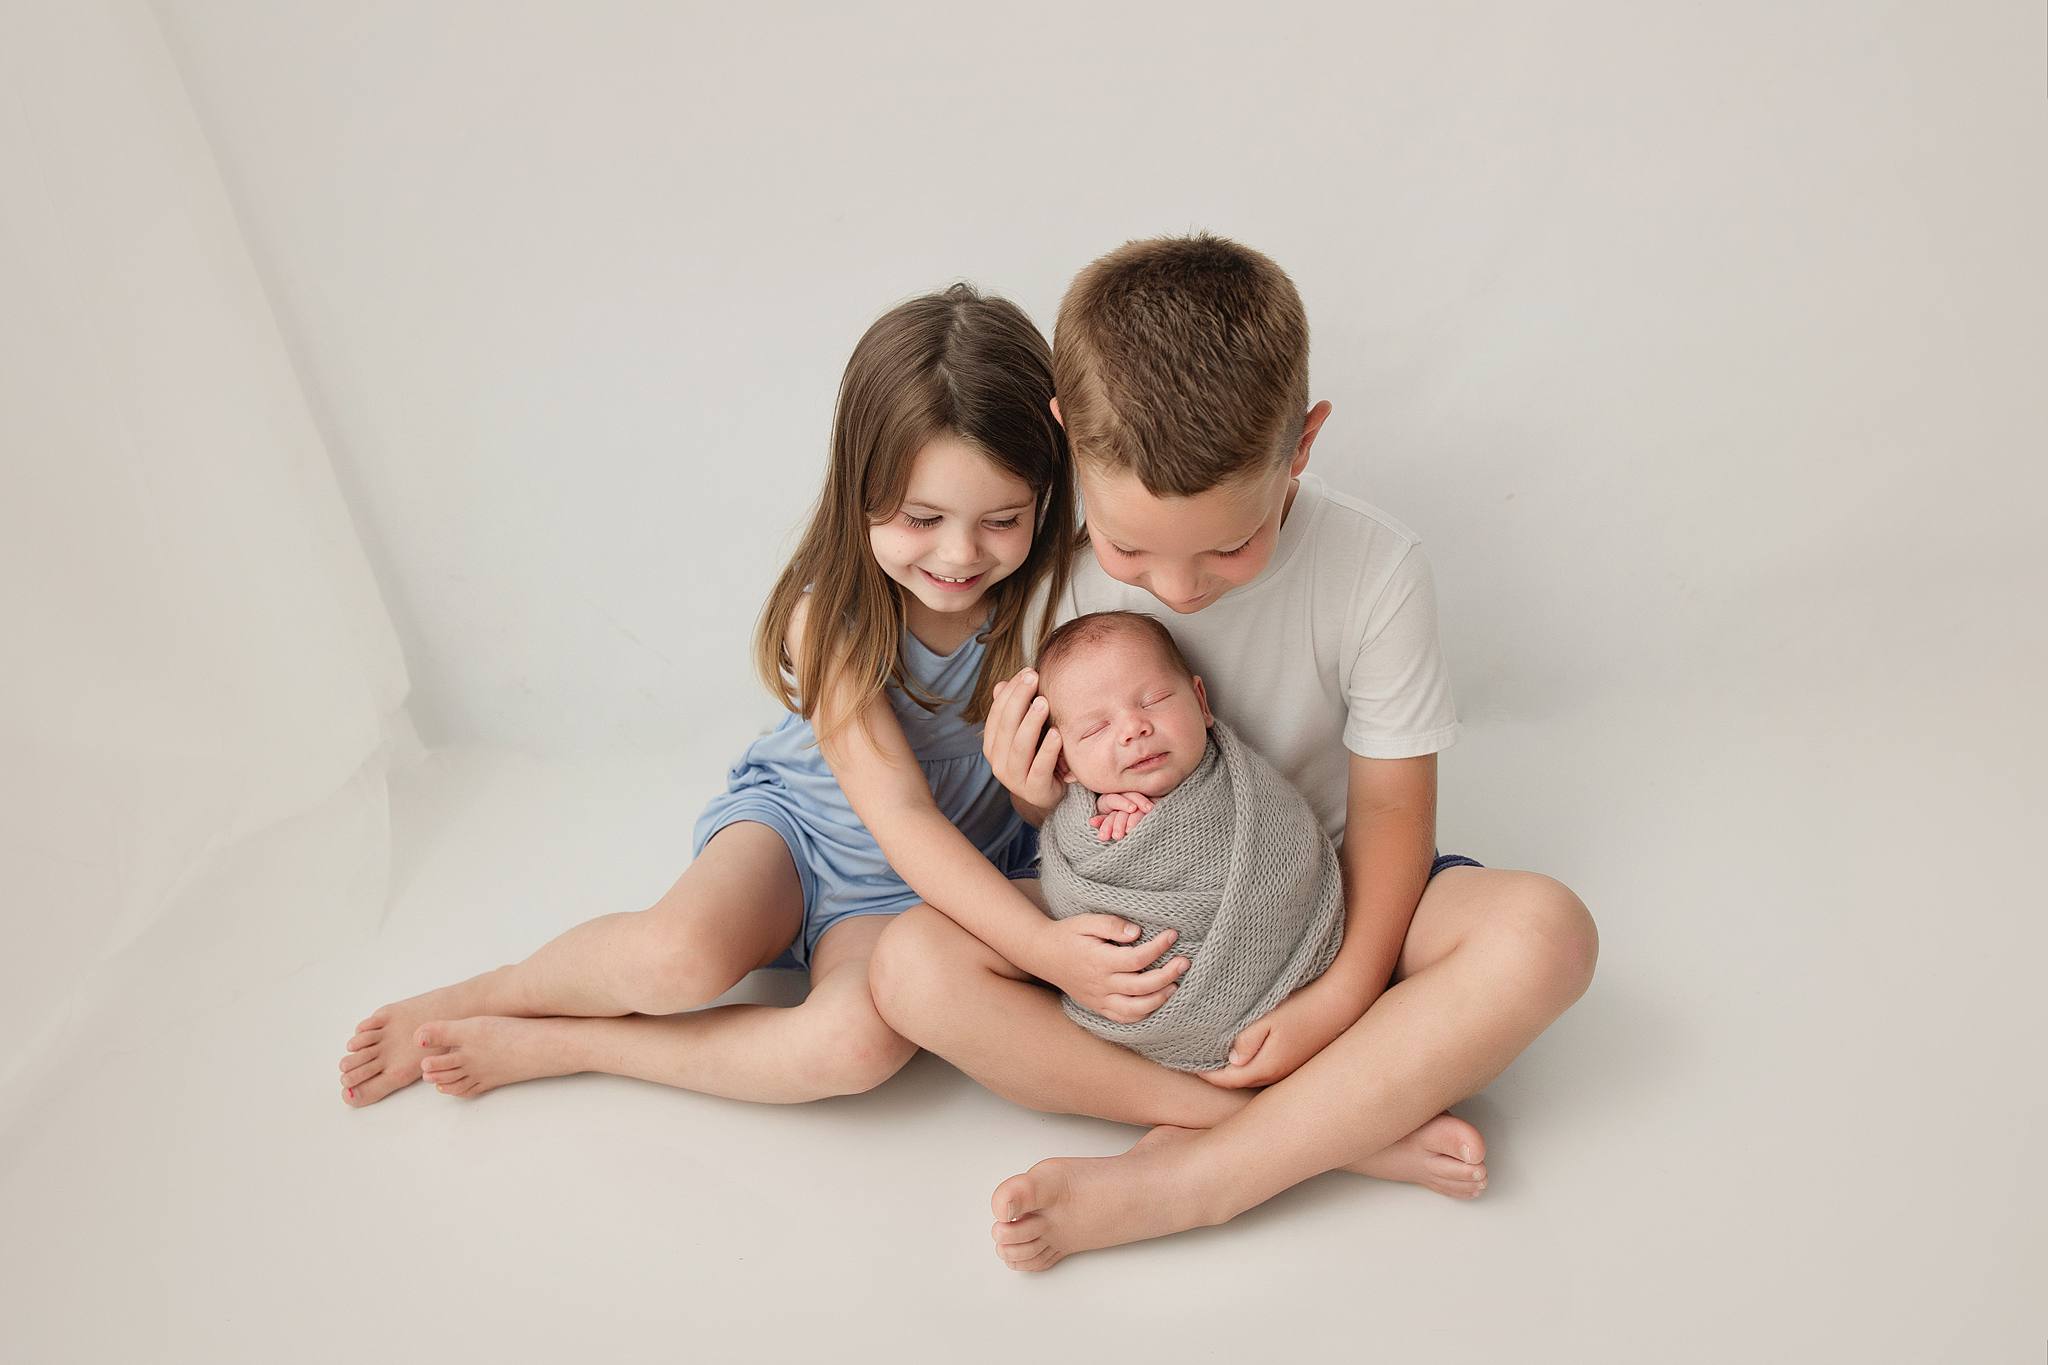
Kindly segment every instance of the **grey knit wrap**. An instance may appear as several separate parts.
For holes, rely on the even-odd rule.
[[[1114,1022],[1064,997],[1066,1014],[1090,1031],[1179,1071],[1207,1071],[1224,1067],[1235,1035],[1328,968],[1341,945],[1344,913],[1341,874],[1335,851],[1303,796],[1264,759],[1218,720],[1200,764],[1120,841],[1102,842],[1087,821],[1095,813],[1096,795],[1074,782],[1041,829],[1042,887],[1054,919],[1096,912],[1111,913],[1142,926],[1144,942],[1170,927],[1179,939],[1149,965],[1183,954],[1192,960],[1175,993],[1148,1017],[1133,1023]]]

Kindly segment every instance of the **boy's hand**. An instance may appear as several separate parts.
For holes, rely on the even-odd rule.
[[[1193,1073],[1221,1088],[1265,1087],[1283,1079],[1353,1025],[1362,1014],[1350,996],[1339,990],[1317,990],[1328,978],[1308,984],[1238,1034],[1230,1049],[1230,1064],[1221,1070]]]
[[[1153,804],[1150,798],[1141,793],[1106,793],[1098,796],[1097,814],[1089,819],[1090,825],[1098,829],[1098,841],[1122,840],[1152,808]]]
[[[1110,914],[1094,913],[1045,922],[1033,964],[1021,964],[1089,1010],[1116,1022],[1131,1023],[1146,1017],[1169,999],[1190,963],[1186,957],[1175,957],[1156,968],[1142,970],[1175,942],[1178,933],[1169,929],[1140,944],[1139,927]]]
[[[995,777],[1010,793],[1043,812],[1057,805],[1065,791],[1058,764],[1059,742],[1058,730],[1047,727],[1047,702],[1036,691],[1037,674],[1028,668],[994,686],[989,714],[984,727],[983,750]]]

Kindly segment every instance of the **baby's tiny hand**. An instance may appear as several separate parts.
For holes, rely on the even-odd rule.
[[[1142,793],[1106,793],[1098,796],[1098,814],[1090,818],[1090,824],[1098,830],[1098,841],[1117,841],[1127,836],[1153,807],[1151,799]]]

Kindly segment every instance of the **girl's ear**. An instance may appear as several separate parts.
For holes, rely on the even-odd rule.
[[[1053,397],[1049,401],[1050,410],[1056,421],[1064,429],[1064,419],[1062,415],[1057,397]]]

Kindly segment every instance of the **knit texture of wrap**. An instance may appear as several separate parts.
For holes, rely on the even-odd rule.
[[[1303,796],[1267,762],[1218,720],[1201,761],[1179,787],[1162,797],[1122,841],[1103,842],[1088,823],[1097,797],[1079,783],[1072,784],[1041,829],[1042,885],[1053,918],[1110,912],[1141,926],[1145,941],[1170,928],[1179,938],[1150,965],[1180,954],[1192,959],[1176,991],[1147,1017],[1131,1024],[1113,1021],[1064,998],[1067,1015],[1090,1031],[1179,1071],[1222,1069],[1237,1033],[1326,970],[1341,945],[1344,913],[1341,874],[1335,851]]]

